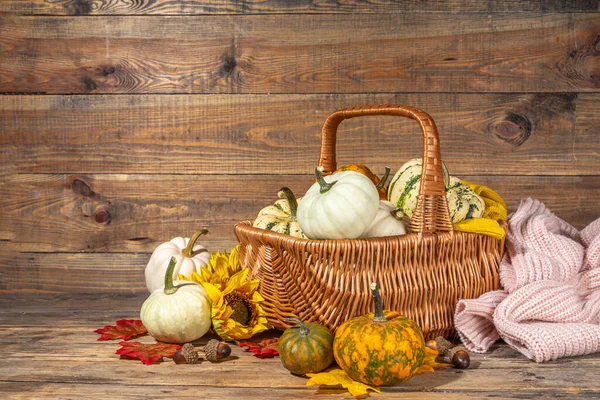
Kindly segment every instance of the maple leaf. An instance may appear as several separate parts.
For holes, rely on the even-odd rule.
[[[147,334],[147,330],[146,329],[140,320],[126,319],[122,319],[117,321],[116,322],[116,326],[112,326],[108,325],[103,328],[95,329],[97,330],[93,331],[102,335],[97,339],[98,341],[119,339],[126,340]]]
[[[121,356],[121,358],[132,359],[140,359],[144,364],[149,365],[155,363],[163,357],[172,357],[181,347],[181,345],[158,342],[154,344],[148,345],[138,342],[127,342],[123,341],[119,343],[122,347],[115,352]]]
[[[259,342],[237,342],[238,346],[246,348],[246,351],[249,351],[253,353],[255,357],[262,359],[269,358],[273,358],[279,355],[278,350],[278,346],[279,338],[273,338],[271,339],[264,339]]]
[[[380,388],[370,386],[354,380],[347,376],[343,370],[339,369],[332,369],[326,372],[316,373],[317,374],[311,373],[305,375],[311,378],[307,381],[306,386],[315,386],[319,385],[334,386],[340,385],[348,390],[354,398],[367,396],[369,389],[381,394]]]

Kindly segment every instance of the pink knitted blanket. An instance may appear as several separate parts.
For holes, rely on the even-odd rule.
[[[518,209],[509,219],[507,237],[507,250],[500,266],[500,279],[504,290],[489,292],[476,299],[458,301],[455,317],[455,326],[463,343],[474,352],[486,352],[494,342],[501,338],[512,347],[536,362],[541,362],[566,357],[600,352],[600,217],[579,232],[573,227],[553,214],[540,201],[528,199],[522,201]]]

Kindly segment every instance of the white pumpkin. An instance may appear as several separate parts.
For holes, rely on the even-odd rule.
[[[377,213],[379,202],[379,196],[377,188],[369,178],[357,171],[343,171],[326,177],[322,175],[323,167],[319,166],[316,170],[317,183],[313,184],[309,189],[298,206],[297,219],[304,234],[310,239],[351,239],[358,238],[369,226]]]
[[[164,287],[156,290],[149,296],[143,304],[140,313],[140,318],[150,335],[159,341],[171,343],[184,343],[196,340],[203,336],[211,328],[211,314],[212,302],[202,285],[194,282],[184,281],[173,281],[172,277],[177,261],[174,256],[170,262],[163,278],[165,282]]]
[[[389,201],[381,200],[379,203],[378,211],[374,219],[368,228],[361,236],[362,238],[379,237],[402,235],[406,234],[408,229],[409,219],[403,212],[398,209]]]
[[[298,202],[301,198],[296,199],[292,191],[286,187],[282,187],[278,193],[280,199],[273,204],[262,209],[253,223],[253,227],[256,227],[301,238],[306,238],[297,220],[297,210]]]
[[[416,205],[420,187],[422,168],[422,158],[417,158],[409,161],[402,165],[391,180],[388,190],[388,199],[396,208],[400,208],[407,216],[412,217]],[[448,170],[442,161],[443,177],[444,183],[447,189],[449,183],[449,177]]]
[[[207,266],[210,258],[210,253],[206,248],[201,245],[196,243],[198,238],[208,232],[205,228],[194,234],[192,238],[177,237],[167,242],[163,243],[156,248],[151,256],[145,269],[145,279],[148,291],[152,294],[156,289],[161,289],[164,285],[164,276],[170,259],[174,256],[177,261],[173,274],[173,279],[177,278],[178,275],[191,276],[194,271],[200,274],[201,268]]]
[[[459,178],[455,177],[450,177],[450,184],[446,194],[451,219],[453,223],[457,223],[466,219],[482,217],[485,210],[485,203],[482,198],[475,193],[468,185],[463,184]]]

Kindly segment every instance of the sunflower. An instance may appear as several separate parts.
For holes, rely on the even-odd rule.
[[[261,280],[247,280],[249,269],[242,269],[239,263],[238,254],[239,246],[235,246],[229,254],[225,251],[212,253],[207,267],[201,269],[200,274],[195,272],[189,277],[180,276],[179,279],[190,280],[202,284],[213,302],[211,315],[214,331],[224,340],[236,340],[247,339],[269,328],[265,313],[260,304],[264,299],[257,290]]]

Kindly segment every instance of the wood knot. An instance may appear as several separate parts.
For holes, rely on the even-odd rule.
[[[93,1],[89,0],[69,0],[62,5],[72,14],[77,15],[85,15],[90,14],[93,10],[94,6]]]
[[[82,80],[84,92],[88,93],[93,91],[97,89],[98,87],[97,83],[91,78],[89,77],[84,77]]]
[[[108,224],[111,220],[111,214],[107,209],[103,208],[98,208],[94,213],[94,219],[97,223],[102,224]]]
[[[528,139],[531,134],[532,128],[532,124],[526,117],[513,113],[509,113],[504,121],[502,121],[494,125],[495,135],[502,140],[515,146],[520,146]]]
[[[229,75],[234,71],[237,65],[237,61],[236,61],[235,57],[230,56],[226,56],[223,61],[222,67],[221,68],[224,74]]]
[[[82,180],[78,179],[74,179],[71,184],[72,190],[77,193],[78,193],[86,197],[90,197],[94,195],[94,193],[90,186],[85,182]]]
[[[104,76],[108,76],[113,74],[117,71],[116,70],[114,66],[107,66],[102,68],[102,75]]]

